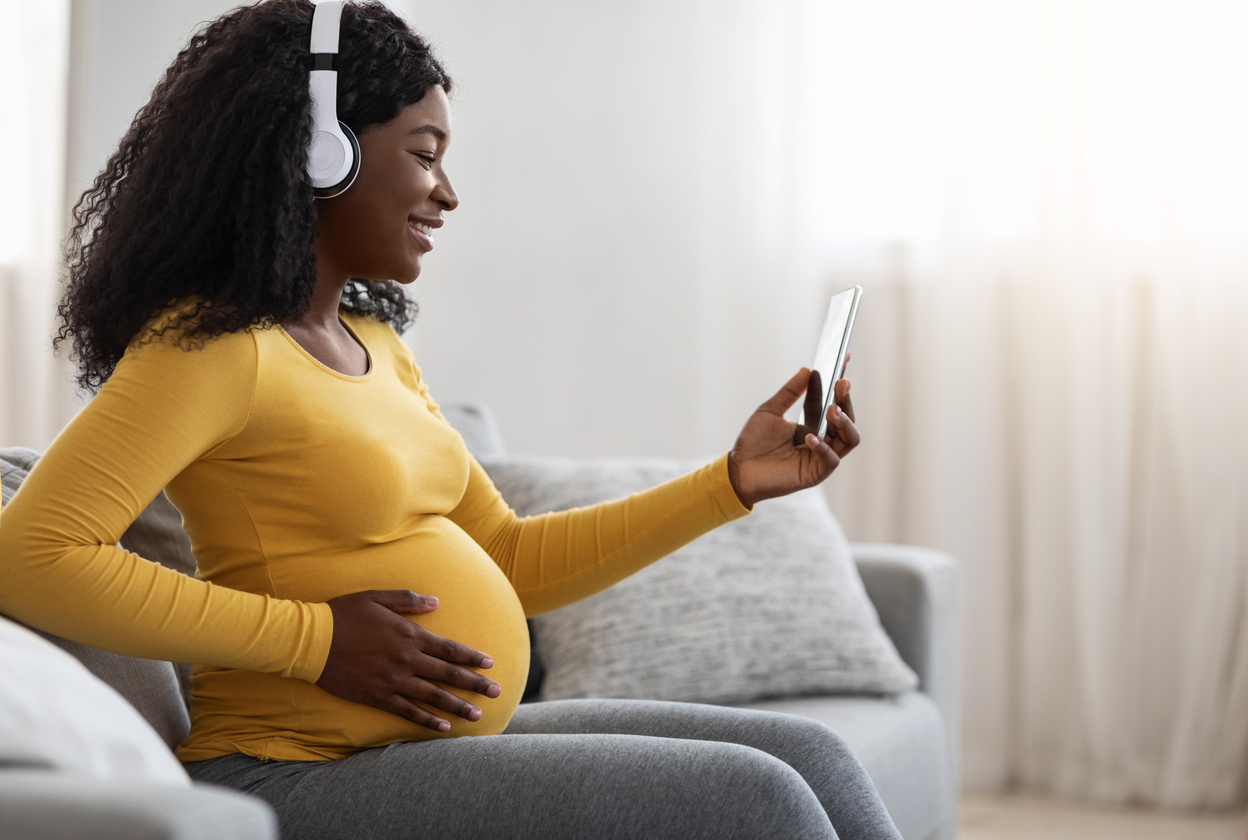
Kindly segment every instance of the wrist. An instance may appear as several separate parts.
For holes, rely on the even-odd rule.
[[[740,481],[739,470],[734,454],[731,450],[727,456],[727,466],[730,483],[738,499],[743,506],[748,509],[752,509],[754,502],[743,492]]]

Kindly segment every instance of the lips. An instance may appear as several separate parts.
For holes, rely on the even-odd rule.
[[[435,227],[429,224],[415,220],[409,219],[408,224],[413,233],[426,250],[432,250],[434,246],[433,231]]]

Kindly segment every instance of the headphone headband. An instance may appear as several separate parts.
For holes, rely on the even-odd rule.
[[[308,172],[316,198],[328,198],[340,194],[352,184],[358,172],[360,157],[358,142],[349,128],[338,120],[336,114],[338,51],[342,0],[327,0],[315,4],[310,42],[312,68],[309,81],[313,116],[313,131],[308,153]]]
[[[310,52],[315,53],[326,53],[337,54],[339,46],[340,22],[342,10],[342,0],[323,0],[315,4],[310,42]]]

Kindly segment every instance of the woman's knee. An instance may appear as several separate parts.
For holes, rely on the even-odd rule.
[[[853,751],[841,735],[828,725],[814,719],[793,715],[785,715],[785,729],[790,739],[816,747],[822,754],[848,757],[853,755]]]
[[[835,838],[836,834],[818,798],[798,771],[784,762],[761,750],[735,744],[714,744],[704,757],[705,766],[697,778],[686,781],[702,800],[703,809],[718,826],[716,830],[722,834],[706,836],[756,837]]]

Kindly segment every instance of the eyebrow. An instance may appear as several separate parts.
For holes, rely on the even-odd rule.
[[[447,141],[447,132],[438,126],[431,124],[427,124],[412,129],[408,133],[409,135],[428,134],[432,135],[441,142]]]

